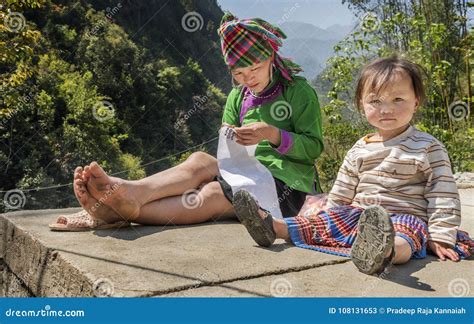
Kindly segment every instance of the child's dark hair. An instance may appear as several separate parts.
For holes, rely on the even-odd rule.
[[[358,78],[354,100],[354,104],[360,112],[363,110],[361,104],[363,95],[367,88],[372,89],[377,93],[389,82],[395,78],[398,72],[403,71],[411,78],[414,91],[421,107],[426,98],[425,89],[423,84],[422,73],[423,69],[419,65],[401,57],[395,55],[390,57],[377,59],[365,66],[361,71]]]

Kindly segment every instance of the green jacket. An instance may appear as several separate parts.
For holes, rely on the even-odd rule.
[[[267,167],[274,177],[282,181],[291,188],[308,193],[316,193],[320,187],[314,163],[323,150],[322,123],[319,103],[316,92],[303,77],[296,77],[290,82],[275,73],[273,82],[258,96],[267,97],[263,99],[253,97],[246,88],[239,87],[232,90],[228,96],[222,121],[238,127],[250,123],[262,121],[280,128],[281,140],[280,144],[277,148],[266,140],[259,143],[255,152],[257,160]]]

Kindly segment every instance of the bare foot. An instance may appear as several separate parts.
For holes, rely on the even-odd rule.
[[[119,178],[108,176],[104,170],[95,162],[92,163],[84,168],[83,176],[83,180],[90,195],[96,199],[100,203],[108,206],[124,219],[131,221],[135,220],[139,215],[141,205],[137,198],[136,190],[130,182]]]
[[[285,221],[281,219],[277,219],[272,217],[272,224],[277,238],[281,238],[287,240],[289,239],[288,226]],[[264,219],[266,218],[268,214],[266,212],[259,208],[258,213],[261,218]]]
[[[82,167],[76,167],[74,174],[74,182],[73,186],[75,195],[78,201],[85,211],[93,218],[104,220],[108,223],[123,220],[115,211],[108,206],[100,202],[92,196],[87,192],[86,184],[83,179],[83,171]]]

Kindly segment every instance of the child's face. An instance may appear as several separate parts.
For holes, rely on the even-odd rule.
[[[256,93],[263,91],[270,81],[270,75],[271,59],[264,60],[265,61],[253,64],[252,66],[243,68],[237,68],[232,70],[232,75],[236,82],[243,86],[247,87],[252,91]]]
[[[419,101],[415,94],[411,79],[407,73],[403,71],[399,71],[393,81],[380,90],[378,94],[372,91],[366,91],[362,97],[362,103],[365,115],[369,123],[373,126],[377,128],[380,135],[390,135],[395,136],[403,132],[407,127],[418,107]]]

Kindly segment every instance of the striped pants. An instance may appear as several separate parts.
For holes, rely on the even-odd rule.
[[[364,208],[347,205],[345,206],[337,206],[307,217],[299,216],[285,219],[292,242],[299,247],[336,255],[350,257],[350,250],[357,234],[357,227],[359,218]],[[422,258],[426,257],[426,250],[428,239],[428,226],[423,220],[415,216],[407,214],[390,214],[391,219],[397,236],[401,237],[409,243],[412,253],[412,258]],[[459,255],[461,259],[471,256],[474,251],[474,242],[465,231],[458,230],[457,237],[457,242],[454,249]]]

